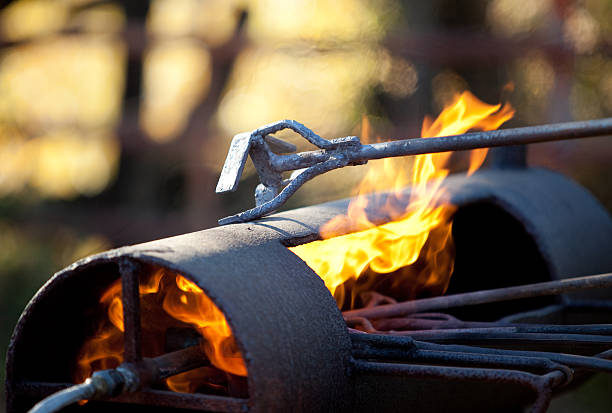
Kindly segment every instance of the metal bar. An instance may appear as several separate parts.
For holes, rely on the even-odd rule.
[[[466,380],[516,384],[530,388],[538,395],[529,412],[544,412],[548,406],[552,393],[552,388],[556,387],[565,381],[565,374],[560,371],[554,371],[541,376],[530,373],[512,370],[456,367],[437,366],[371,362],[360,360],[353,360],[353,370],[361,374],[386,375],[427,379],[454,380]]]
[[[398,317],[408,314],[431,311],[435,311],[459,307],[547,295],[555,295],[572,291],[599,288],[612,287],[612,273],[603,274],[553,281],[517,286],[436,297],[407,301],[395,304],[389,304],[368,308],[347,311],[342,314],[347,318],[358,316],[372,319]]]
[[[564,306],[569,309],[576,310],[598,310],[607,312],[612,310],[612,300],[600,299],[577,299],[572,297],[568,297],[564,302]]]
[[[599,136],[612,134],[612,117],[594,120],[580,121],[480,132],[476,132],[442,137],[418,138],[394,140],[361,146],[354,150],[346,150],[342,151],[352,163],[383,158],[434,153],[534,143]],[[309,167],[326,160],[331,156],[330,151],[319,150],[279,156],[272,157],[273,168],[279,171],[289,171]]]
[[[512,350],[469,346],[456,344],[450,345],[430,343],[428,342],[415,341],[416,349],[472,353],[483,354],[491,354],[532,357],[545,358],[555,362],[575,368],[580,368],[593,371],[612,373],[612,361],[605,358],[606,352],[598,354],[595,357],[570,354],[565,354],[552,352],[536,351]]]
[[[431,331],[415,334],[406,334],[416,340],[445,344],[455,343],[482,346],[494,346],[498,348],[541,349],[553,349],[565,352],[592,353],[612,348],[612,337],[608,336],[569,334],[520,333],[462,332],[454,332],[448,333],[443,330],[438,331]]]
[[[383,349],[363,348],[353,352],[353,356],[357,358],[368,359],[403,361],[409,361],[417,363],[425,362],[438,364],[445,363],[453,366],[466,367],[474,367],[478,366],[492,368],[531,370],[538,370],[545,373],[556,370],[562,371],[566,376],[566,384],[570,382],[573,376],[571,369],[563,365],[543,357],[537,357],[517,355],[484,354],[480,353],[454,352],[441,350],[420,350],[408,354],[399,349]]]
[[[195,345],[182,350],[178,350],[164,355],[149,359],[145,358],[144,363],[150,364],[149,370],[154,370],[156,373],[156,380],[161,380],[189,370],[205,366],[210,364],[205,355],[201,345]]]
[[[440,334],[469,333],[501,334],[522,333],[555,334],[589,335],[612,336],[612,325],[608,324],[600,325],[544,325],[540,326],[536,325],[503,325],[483,327],[450,328],[438,327],[429,329],[409,330],[394,330],[388,334],[396,334],[415,336],[421,334],[427,334],[431,333]],[[387,334],[383,329],[380,334]]]
[[[360,330],[384,334],[390,331],[409,331],[416,332],[432,330],[441,330],[488,329],[488,331],[512,331],[508,328],[513,328],[515,332],[587,334],[612,335],[612,324],[591,324],[569,325],[519,323],[500,321],[491,322],[469,321],[463,321],[445,313],[419,313],[402,317],[372,320],[362,317],[346,317],[345,321],[349,327],[360,326]]]
[[[142,359],[141,352],[141,336],[140,313],[140,299],[139,292],[138,265],[130,259],[122,259],[119,264],[119,270],[121,275],[122,289],[123,320],[124,326],[124,358],[125,362],[137,362]]]
[[[415,356],[415,360],[420,362],[449,363],[456,365],[467,367],[478,365],[491,368],[540,370],[545,373],[553,371],[561,371],[565,376],[565,384],[568,384],[573,379],[573,373],[570,368],[545,358],[488,354],[453,352],[425,350],[419,350]]]
[[[606,358],[612,358],[612,349],[598,354],[594,357],[569,354],[563,354],[552,352],[536,351],[514,350],[471,346],[455,344],[439,344],[415,340],[409,336],[389,336],[376,334],[352,333],[350,335],[354,352],[373,351],[399,351],[405,357],[409,357],[421,350],[425,350],[502,355],[545,358],[560,364],[583,369],[612,373],[612,361]]]

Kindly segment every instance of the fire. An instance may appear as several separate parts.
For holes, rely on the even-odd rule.
[[[139,288],[142,312],[143,356],[153,357],[164,353],[165,337],[170,328],[186,328],[190,326],[199,332],[204,339],[202,347],[212,366],[193,370],[167,379],[166,384],[170,389],[179,392],[195,392],[202,386],[220,392],[234,380],[228,374],[243,377],[247,375],[246,367],[231,330],[223,314],[197,285],[178,274],[173,274],[161,269],[140,280]],[[76,382],[82,382],[96,370],[114,368],[123,362],[123,310],[121,298],[121,280],[117,280],[106,289],[99,300],[105,315],[100,322],[97,332],[84,343],[78,355],[74,376]]]
[[[451,153],[416,155],[411,169],[407,168],[405,159],[397,158],[371,162],[366,175],[359,186],[356,198],[349,205],[347,215],[336,216],[320,229],[323,240],[292,247],[292,251],[301,258],[321,277],[341,308],[347,306],[353,309],[357,304],[361,293],[380,289],[393,292],[392,296],[403,299],[412,299],[418,294],[442,294],[447,288],[454,262],[454,247],[451,234],[454,206],[442,201],[443,190],[441,184],[450,171],[446,168]],[[464,92],[435,119],[424,118],[421,137],[456,135],[473,130],[494,130],[513,117],[514,111],[509,104],[487,105],[468,92]],[[485,160],[487,149],[471,151],[468,175],[477,170]],[[375,205],[378,213],[382,212],[391,218],[390,222],[377,226],[366,213],[371,203]],[[366,136],[370,127],[365,121],[361,131]],[[344,235],[346,228],[354,228],[360,231]],[[348,303],[346,295],[349,289],[351,294]],[[394,277],[385,277],[380,274],[392,274]],[[412,187],[409,193],[404,189],[408,186]]]
[[[75,374],[75,381],[82,382],[91,375],[94,371],[113,368],[117,367],[123,360],[123,318],[121,298],[121,285],[120,280],[117,280],[106,290],[100,299],[100,303],[107,313],[107,318],[100,323],[97,332],[87,342],[81,349],[77,361],[77,366]]]
[[[163,303],[163,307],[166,312],[176,319],[192,325],[199,331],[206,340],[204,346],[205,352],[211,363],[218,368],[230,373],[241,376],[247,376],[245,364],[238,349],[229,326],[223,314],[203,292],[198,286],[178,274],[176,280],[176,288],[172,287],[166,293]]]

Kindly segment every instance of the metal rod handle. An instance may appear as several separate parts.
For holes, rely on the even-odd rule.
[[[363,164],[370,160],[393,157],[515,145],[608,135],[612,135],[612,117],[597,120],[581,121],[489,131],[442,137],[418,138],[389,141],[366,145],[362,145],[357,137],[351,137],[329,140],[320,137],[303,125],[289,120],[277,122],[251,132],[236,135],[233,140],[217,186],[217,192],[235,191],[248,156],[250,155],[259,174],[261,183],[273,196],[254,208],[220,220],[220,225],[248,221],[262,217],[273,212],[283,205],[296,190],[307,181],[323,173],[346,166]],[[275,154],[265,139],[268,133],[273,133],[284,129],[292,129],[321,149],[284,155]],[[281,174],[288,171],[295,171],[305,169],[299,179],[283,181]],[[289,191],[282,190],[282,185],[288,185]]]
[[[602,274],[517,286],[494,289],[444,296],[420,299],[393,304],[389,304],[368,308],[347,311],[343,313],[345,318],[358,316],[372,319],[397,317],[420,312],[444,310],[445,309],[481,304],[548,295],[555,295],[572,291],[599,288],[612,287],[612,273]]]

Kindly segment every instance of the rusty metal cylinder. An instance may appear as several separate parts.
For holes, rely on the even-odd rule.
[[[70,381],[67,364],[76,353],[91,310],[103,290],[119,277],[119,263],[127,258],[146,266],[162,267],[181,274],[198,285],[225,315],[244,359],[248,373],[248,399],[234,404],[189,402],[189,395],[182,396],[190,409],[267,412],[276,411],[364,411],[375,406],[382,411],[392,411],[400,406],[423,408],[446,405],[457,391],[447,391],[447,397],[434,392],[441,385],[428,387],[413,380],[391,379],[380,380],[351,371],[351,343],[345,322],[332,296],[319,277],[287,247],[318,239],[320,227],[335,216],[346,212],[349,200],[344,200],[280,213],[254,222],[220,227],[113,250],[84,259],[57,273],[37,294],[27,306],[16,328],[10,344],[7,363],[8,412],[22,411],[42,398],[42,391],[36,391],[36,383],[61,383]],[[455,216],[475,205],[484,205],[502,212],[516,222],[533,242],[543,265],[546,279],[556,279],[612,271],[612,256],[608,251],[612,241],[612,219],[595,199],[582,188],[559,175],[542,170],[518,169],[482,171],[471,177],[450,177],[444,185],[446,199],[459,207]],[[474,390],[474,397],[486,397],[486,393],[466,383],[455,383],[461,391]],[[131,403],[154,404],[156,399],[145,394]],[[372,220],[381,223],[390,219],[374,209]],[[609,291],[598,291],[597,298],[612,297]],[[390,390],[402,392],[400,398],[394,401]],[[495,408],[495,400],[491,400],[482,408]],[[501,252],[512,258],[512,250]]]

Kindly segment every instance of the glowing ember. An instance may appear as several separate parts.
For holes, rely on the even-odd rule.
[[[223,314],[198,286],[180,275],[158,270],[141,281],[139,288],[142,310],[143,356],[153,357],[164,353],[165,337],[169,328],[185,328],[189,326],[198,331],[204,339],[202,346],[213,367],[200,368],[166,379],[166,385],[172,390],[179,392],[193,392],[203,387],[221,392],[228,385],[229,377],[227,373],[238,376],[247,376],[245,365],[230,328]],[[121,298],[121,280],[117,280],[104,292],[99,302],[106,315],[100,322],[97,332],[83,344],[78,356],[74,377],[76,382],[82,382],[96,370],[114,368],[123,362],[123,310]]]
[[[450,171],[444,168],[452,153],[416,155],[411,171],[406,171],[405,159],[397,158],[371,162],[367,173],[359,187],[357,197],[350,203],[347,215],[336,216],[321,228],[322,240],[290,248],[322,278],[341,308],[354,308],[361,293],[381,289],[391,290],[396,298],[408,299],[425,292],[432,295],[442,294],[447,288],[454,262],[454,247],[451,235],[451,217],[455,207],[441,201],[442,190],[441,184]],[[426,118],[423,123],[421,137],[456,135],[472,130],[495,130],[514,115],[514,110],[508,105],[487,105],[468,92],[464,92],[434,120]],[[375,202],[377,211],[387,213],[392,221],[377,227],[367,216],[366,210],[370,201]],[[487,149],[471,151],[469,173],[473,173],[484,161]],[[341,236],[347,227],[356,228],[360,231]],[[351,292],[350,301],[346,302],[347,289]],[[407,186],[412,186],[409,195],[404,191]],[[362,129],[365,135],[368,128],[367,122]],[[388,190],[391,184],[391,192],[387,194],[380,192]],[[393,278],[380,275],[394,273]]]

